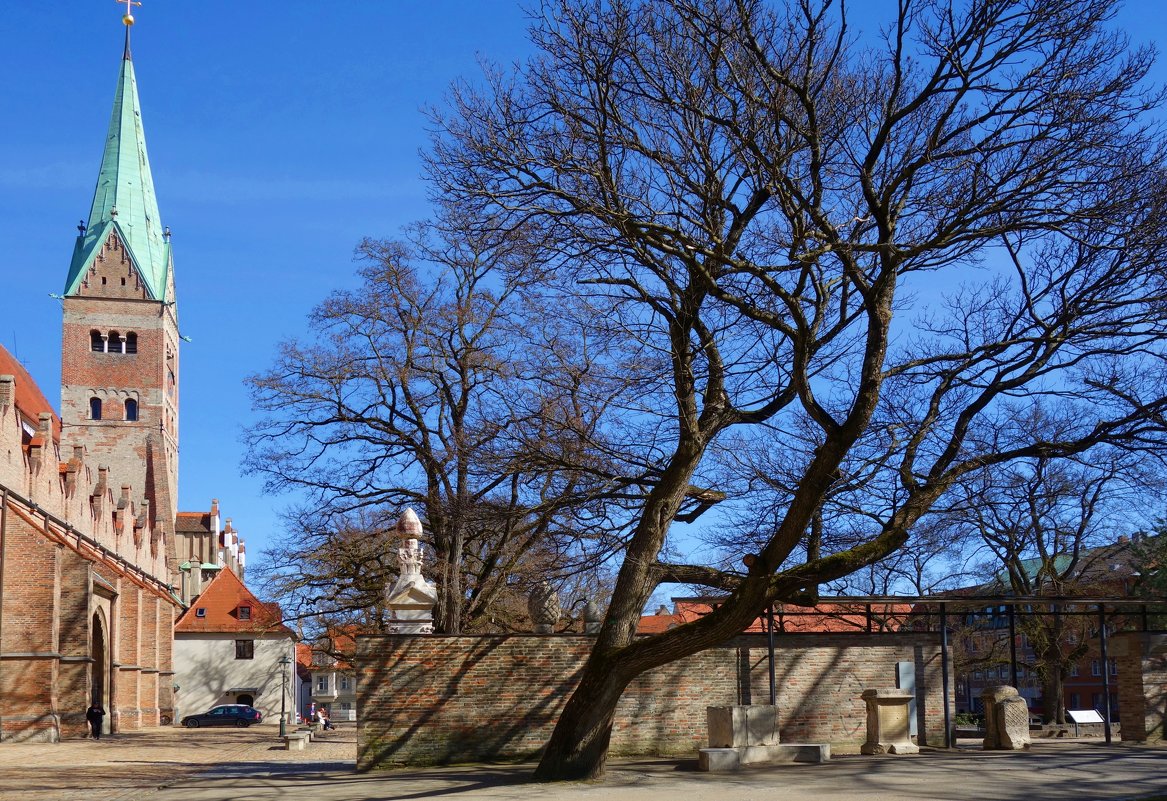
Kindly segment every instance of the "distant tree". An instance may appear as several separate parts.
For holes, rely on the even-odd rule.
[[[265,476],[270,490],[298,489],[309,499],[289,516],[289,533],[270,553],[268,587],[303,614],[321,615],[333,623],[356,622],[376,630],[385,624],[383,589],[396,571],[393,526],[405,507],[412,506],[423,520],[439,594],[435,626],[448,634],[505,624],[533,581],[556,581],[597,568],[619,543],[619,517],[608,514],[612,475],[593,451],[593,440],[612,386],[588,367],[587,342],[572,329],[572,308],[540,294],[544,242],[521,231],[495,232],[451,205],[435,221],[411,227],[403,241],[363,241],[358,249],[360,285],[334,293],[311,313],[312,340],[284,343],[273,368],[250,379],[254,405],[266,415],[248,432],[248,467]]]
[[[626,685],[643,672],[717,644],[745,628],[771,601],[813,603],[818,586],[854,573],[910,545],[913,527],[963,478],[1000,463],[1083,453],[1102,442],[1137,448],[1162,445],[1164,410],[1164,137],[1148,115],[1160,98],[1141,89],[1153,56],[1108,29],[1117,6],[1106,0],[901,2],[876,37],[859,40],[847,26],[844,4],[799,0],[780,7],[756,0],[546,0],[532,34],[538,54],[511,70],[487,70],[484,87],[455,86],[448,111],[434,113],[435,143],[427,168],[439,195],[517,227],[539,228],[553,243],[564,294],[588,298],[592,335],[611,343],[603,357],[656,375],[641,383],[622,420],[652,432],[656,470],[636,511],[603,628],[535,772],[543,780],[577,779],[602,773],[617,702]],[[790,474],[780,512],[740,561],[693,565],[668,558],[673,522],[698,519],[694,486],[719,494],[712,457],[732,439],[787,454]],[[658,635],[635,638],[639,616],[658,585],[671,582],[697,584],[729,593],[712,613]],[[844,543],[807,538],[833,487],[841,480],[860,509]],[[1018,425],[1041,415],[1048,426]]]
[[[1077,458],[1020,460],[974,475],[952,494],[958,498],[946,512],[951,516],[953,538],[972,537],[980,541],[988,555],[985,568],[994,578],[981,588],[989,594],[1063,598],[1122,595],[1130,578],[1130,545],[1117,539],[1131,520],[1132,512],[1158,495],[1158,489],[1133,453],[1097,448]],[[1037,603],[1017,612],[1017,631],[1027,637],[1035,658],[1029,666],[1041,681],[1045,722],[1065,723],[1064,683],[1074,665],[1088,652],[1095,621],[1061,602]]]

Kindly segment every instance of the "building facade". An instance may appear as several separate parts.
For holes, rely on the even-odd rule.
[[[127,36],[89,219],[81,225],[65,280],[60,417],[18,361],[0,349],[0,700],[0,740],[55,740],[86,733],[85,710],[92,702],[106,709],[105,728],[114,731],[169,723],[173,717],[172,627],[180,602],[172,590],[178,579],[174,534],[178,477],[178,319],[170,245],[155,199],[127,27]]]

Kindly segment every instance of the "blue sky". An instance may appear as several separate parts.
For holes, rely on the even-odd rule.
[[[306,313],[332,289],[353,285],[352,249],[362,236],[392,237],[402,225],[428,213],[417,153],[427,142],[423,106],[440,103],[451,80],[479,74],[478,56],[505,63],[527,54],[525,11],[512,0],[362,0],[341,4],[280,0],[232,3],[215,0],[146,0],[135,12],[133,50],[150,157],[163,223],[172,229],[182,333],[192,339],[181,355],[180,509],[205,510],[214,496],[245,538],[252,566],[280,524],[278,513],[289,499],[263,496],[259,478],[241,474],[240,430],[252,417],[243,377],[269,366],[279,341],[300,334]],[[78,222],[88,214],[121,57],[123,29],[116,0],[56,0],[50,3],[4,3],[0,141],[0,226],[6,257],[0,264],[0,343],[22,360],[54,403],[58,403],[60,364],[60,308],[48,293],[62,290]],[[1129,3],[1120,21],[1140,41],[1162,40],[1164,2],[1141,0]]]

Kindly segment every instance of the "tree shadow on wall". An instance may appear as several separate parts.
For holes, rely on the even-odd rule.
[[[477,761],[516,761],[537,756],[545,745],[553,724],[576,683],[582,665],[555,680],[553,667],[547,667],[537,688],[532,686],[531,672],[544,666],[543,657],[509,648],[529,638],[502,635],[477,637],[470,647],[459,646],[456,658],[460,663],[443,682],[434,683],[434,653],[429,643],[413,643],[407,637],[388,659],[374,666],[360,665],[362,675],[358,687],[359,708],[364,727],[358,750],[358,771],[405,765],[415,766]],[[393,688],[409,688],[385,699],[379,681],[376,687],[368,677],[391,675]],[[464,689],[467,697],[482,699],[488,710],[459,698]],[[478,664],[489,659],[491,664],[476,675]],[[441,735],[425,734],[427,727],[437,727]],[[373,736],[370,721],[384,734]]]

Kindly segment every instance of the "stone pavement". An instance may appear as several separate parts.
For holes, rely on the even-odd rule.
[[[355,757],[355,729],[343,727],[300,753],[275,750],[275,727],[263,726],[247,730],[166,730],[128,734],[100,742],[71,741],[53,745],[0,744],[0,801],[74,801],[96,799],[160,801],[225,801],[237,799],[310,799],[314,801],[367,801],[373,799],[489,799],[593,801],[751,801],[818,801],[824,799],[875,801],[1022,801],[1167,798],[1167,747],[1104,746],[1098,742],[1038,741],[1029,752],[929,751],[914,756],[842,756],[822,765],[790,765],[752,769],[728,776],[696,773],[693,760],[613,760],[603,782],[543,785],[527,782],[531,765],[484,765],[357,774],[352,767]]]

